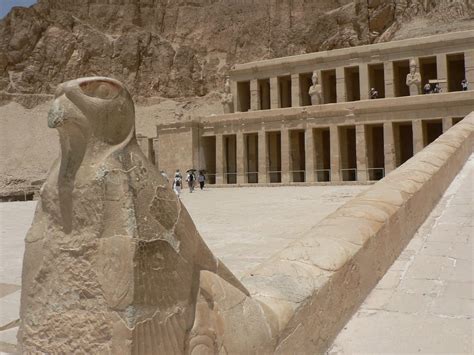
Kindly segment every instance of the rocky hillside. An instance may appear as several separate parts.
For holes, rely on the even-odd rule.
[[[223,77],[231,65],[236,63],[390,40],[397,34],[403,24],[421,18],[429,18],[429,26],[433,32],[462,29],[472,25],[474,6],[472,0],[121,0],[38,0],[38,4],[30,8],[15,8],[0,24],[0,91],[11,93],[52,93],[57,84],[69,79],[89,75],[101,75],[112,76],[126,83],[135,95],[173,98],[203,96],[221,86]],[[420,31],[404,33],[404,37],[419,36]]]

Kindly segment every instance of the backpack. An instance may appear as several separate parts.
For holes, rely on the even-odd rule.
[[[181,179],[179,178],[175,178],[175,186],[179,186],[177,187],[181,186]]]

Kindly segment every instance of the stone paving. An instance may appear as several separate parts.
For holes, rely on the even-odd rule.
[[[418,353],[473,354],[474,324],[473,242],[474,236],[474,155],[469,160],[445,193],[441,200],[403,252],[335,340],[328,354],[347,354]]]
[[[308,231],[313,225],[363,190],[368,189],[367,185],[350,186],[277,187],[226,188],[198,190],[191,194],[187,191],[183,191],[181,198],[194,220],[198,229],[214,253],[221,258],[239,278],[244,272],[248,271],[273,254],[283,248],[293,239]],[[36,202],[0,203],[0,352],[13,352],[18,327],[14,324],[10,329],[2,330],[2,328],[18,319],[20,299],[21,272],[24,247],[24,238],[33,218]]]

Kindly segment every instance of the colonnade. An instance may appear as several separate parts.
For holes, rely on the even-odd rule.
[[[322,90],[322,100],[324,104],[331,103],[364,100],[369,99],[369,90],[374,87],[378,92],[378,98],[409,96],[410,92],[406,84],[406,77],[410,71],[409,64],[410,60],[414,60],[421,77],[421,87],[431,81],[438,81],[443,92],[461,91],[461,82],[464,78],[474,86],[474,49],[453,53],[444,53],[423,57],[416,57],[386,61],[372,61],[355,64],[350,63],[333,68],[312,68],[318,75]],[[305,72],[303,67],[301,72],[296,69],[294,73],[289,73],[266,78],[252,78],[248,80],[232,79],[235,111],[240,112],[312,105],[308,92],[311,82],[312,72]]]
[[[278,183],[361,181],[359,182],[378,180],[410,158],[461,119],[449,117],[440,119],[383,122],[366,124],[317,126],[294,129],[283,127],[279,130],[261,130],[254,132],[239,132],[201,137],[204,143],[202,147],[204,159],[201,166],[207,171],[208,182],[217,184]]]

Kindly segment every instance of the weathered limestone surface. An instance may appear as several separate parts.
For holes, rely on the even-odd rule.
[[[128,91],[116,80],[100,77],[69,81],[59,86],[48,119],[48,126],[59,131],[62,155],[53,166],[43,187],[32,226],[27,235],[22,277],[21,320],[18,341],[21,353],[132,353],[137,354],[164,353],[270,352],[273,329],[267,321],[262,306],[248,296],[248,291],[210,251],[199,235],[187,211],[154,166],[145,157],[137,145],[134,128],[134,106]]]
[[[312,229],[309,233],[297,240],[242,279],[253,296],[273,309],[278,318],[279,336],[276,354],[294,353],[309,354],[324,352],[339,331],[403,249],[429,213],[471,153],[474,141],[474,113],[470,115],[441,136],[428,147],[366,191],[347,203]]]

